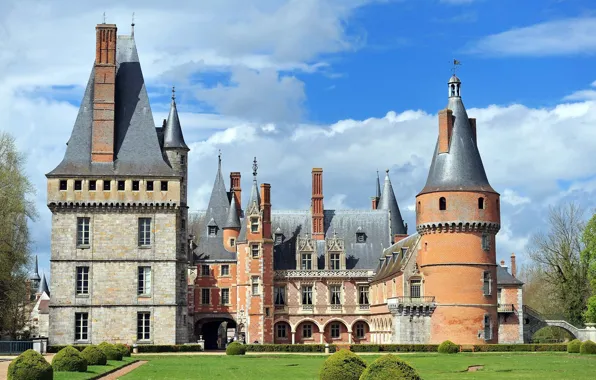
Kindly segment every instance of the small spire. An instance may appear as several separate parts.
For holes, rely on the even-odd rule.
[[[222,157],[221,150],[220,148],[218,151],[218,170],[221,170],[221,166],[222,160],[221,155]]]
[[[381,190],[380,183],[379,172],[377,169],[377,173],[376,190],[376,194],[377,202],[380,199],[381,195]]]
[[[134,29],[135,23],[134,18],[135,14],[133,11],[132,15],[131,32],[131,36],[135,37],[134,36]]]
[[[172,86],[172,96],[171,98],[174,102],[176,97],[175,94],[175,86]]]
[[[106,24],[106,14],[107,13],[103,12],[103,24]]]
[[[255,181],[256,181],[257,171],[258,168],[257,161],[256,157],[254,157],[252,169],[253,169],[253,176]]]

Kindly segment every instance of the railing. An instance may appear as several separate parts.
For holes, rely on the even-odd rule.
[[[514,304],[498,304],[498,312],[501,313],[513,313],[515,310]]]
[[[302,278],[318,278],[322,279],[327,278],[372,278],[375,272],[368,270],[351,269],[353,270],[278,270],[274,272],[275,279]]]
[[[20,354],[25,351],[29,349],[33,349],[33,341],[0,341],[0,354],[13,355]]]
[[[424,296],[418,297],[404,296],[400,296],[398,297],[394,297],[390,299],[396,299],[395,303],[402,304],[421,304],[434,303],[435,301],[435,296]]]
[[[331,304],[330,307],[331,310],[342,310],[342,305],[340,304]]]
[[[302,306],[302,310],[312,311],[314,309],[314,305],[303,304]]]
[[[359,307],[360,310],[370,310],[370,305],[368,304],[360,304]]]

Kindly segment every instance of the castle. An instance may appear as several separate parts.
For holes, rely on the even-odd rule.
[[[199,212],[198,235],[190,236],[187,199],[188,153],[173,95],[169,115],[160,128],[155,126],[133,35],[117,35],[116,24],[99,24],[96,28],[96,58],[62,162],[48,174],[48,206],[52,213],[51,263],[50,344],[97,343],[104,341],[144,344],[178,344],[203,340],[206,348],[221,348],[231,338],[253,343],[439,343],[447,338],[461,344],[523,342],[521,282],[515,278],[514,259],[510,273],[496,262],[495,237],[500,227],[499,195],[489,184],[476,143],[476,121],[468,117],[461,98],[461,82],[455,75],[448,81],[448,107],[439,113],[439,136],[426,184],[416,198],[416,233],[408,235],[387,171],[382,189],[378,175],[371,210],[325,210],[322,168],[313,168],[310,210],[276,210],[271,203],[271,185],[258,182],[258,161],[253,161],[252,180],[247,201],[242,203],[241,172],[230,172],[230,187],[226,187],[220,158],[207,210]]]

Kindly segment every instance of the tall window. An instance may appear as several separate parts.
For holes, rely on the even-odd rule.
[[[281,305],[285,305],[285,287],[281,286],[275,286],[274,289],[274,295],[275,305],[279,306]]]
[[[340,254],[338,253],[331,253],[330,256],[330,269],[333,270],[339,270],[340,268]]]
[[[88,340],[88,313],[75,313],[75,341],[84,341]]]
[[[286,327],[287,327],[285,323],[278,323],[276,328],[277,332],[277,338],[286,338],[287,336],[287,331]]]
[[[209,265],[204,264],[202,265],[201,266],[201,275],[204,276],[209,276],[210,274],[210,269]]]
[[[490,272],[484,272],[483,279],[483,289],[484,295],[491,295],[491,276]]]
[[[205,288],[201,289],[201,304],[205,305],[209,305],[210,303],[210,289],[208,288]]]
[[[227,289],[221,289],[221,304],[224,305],[229,305],[230,303],[230,296],[229,289],[225,288]]]
[[[497,297],[497,301],[499,305],[502,304],[502,289],[500,288],[498,288]]]
[[[362,322],[358,322],[356,325],[356,337],[359,339],[361,339],[365,337],[365,330],[364,323]]]
[[[482,235],[482,249],[485,251],[489,251],[490,249],[490,237],[488,234],[484,233]]]
[[[368,305],[369,303],[369,287],[367,286],[359,286],[359,304],[362,305]]]
[[[259,245],[255,244],[253,245],[251,245],[251,250],[252,258],[258,258],[259,256]]]
[[[89,294],[89,267],[85,266],[83,267],[76,267],[77,274],[76,293],[78,295],[85,295]]]
[[[301,269],[304,270],[311,270],[312,268],[312,254],[310,253],[305,253],[301,254]]]
[[[302,304],[305,305],[313,305],[312,296],[313,287],[309,285],[310,286],[303,286],[302,289]]]
[[[147,246],[151,245],[151,218],[139,218],[139,245],[142,246]]]
[[[340,324],[338,323],[332,323],[331,326],[331,338],[336,339],[340,338]]]
[[[225,264],[226,265],[221,265],[221,276],[229,276],[229,265]]]
[[[478,209],[484,209],[484,199],[485,198],[482,197],[478,198]]]
[[[312,338],[312,324],[308,323],[307,323],[303,325],[302,332],[302,338]]]
[[[439,200],[439,209],[442,210],[446,210],[446,199],[443,197],[442,196]]]
[[[151,294],[151,267],[138,267],[138,295],[147,296]]]
[[[137,340],[150,340],[150,312],[139,312],[137,316]]]
[[[491,320],[490,315],[486,314],[484,317],[484,339],[487,340],[491,340],[492,338],[492,331]]]
[[[259,293],[259,277],[255,277],[257,276],[253,277],[252,278],[252,295],[258,295]]]
[[[257,233],[259,229],[259,223],[258,218],[251,218],[251,233]]]
[[[414,279],[410,280],[410,294],[411,298],[420,298],[421,296],[421,280],[419,279]]]
[[[90,243],[90,217],[78,217],[77,220],[77,246],[88,246]]]
[[[339,285],[332,285],[330,288],[330,294],[331,304],[334,305],[341,305],[341,286]]]

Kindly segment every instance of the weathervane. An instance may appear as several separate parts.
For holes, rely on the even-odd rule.
[[[258,166],[257,163],[256,157],[254,157],[253,165],[252,167],[253,171],[253,175],[255,178],[256,180]]]
[[[175,86],[172,86],[172,100],[175,100],[176,96],[175,98]]]
[[[104,11],[103,14],[103,24],[106,24],[106,15]]]
[[[453,64],[452,71],[453,75],[456,75],[457,68],[461,65],[461,62],[459,60],[455,59],[453,59]]]
[[[221,149],[218,149],[218,161],[221,166]]]
[[[134,29],[135,23],[134,18],[135,14],[133,11],[132,15],[131,32],[131,36],[135,37],[134,36]]]

